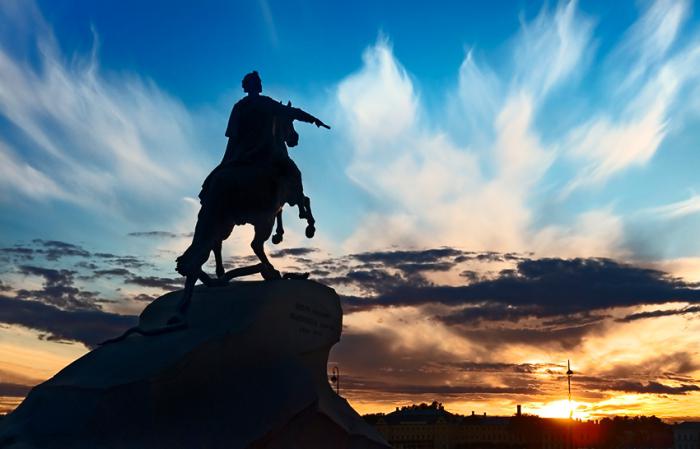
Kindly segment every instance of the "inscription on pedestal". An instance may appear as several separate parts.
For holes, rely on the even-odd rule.
[[[293,320],[299,323],[298,331],[302,334],[311,334],[323,337],[334,336],[338,330],[333,318],[327,311],[297,301],[294,305],[294,310],[290,313],[289,317]]]

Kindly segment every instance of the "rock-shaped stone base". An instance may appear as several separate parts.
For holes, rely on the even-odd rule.
[[[0,426],[0,448],[96,449],[103,448],[145,449],[244,448],[292,449],[321,448],[385,448],[390,446],[328,385],[326,370],[328,352],[339,339],[342,327],[342,312],[337,294],[332,289],[311,281],[282,280],[265,282],[236,282],[220,288],[197,287],[187,315],[187,327],[182,330],[151,336],[133,334],[120,341],[97,348],[64,369],[51,379],[33,389],[25,400]],[[181,291],[167,294],[154,301],[141,314],[139,327],[147,331],[162,328],[174,314]]]

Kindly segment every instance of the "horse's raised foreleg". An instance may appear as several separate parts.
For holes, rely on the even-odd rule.
[[[301,187],[294,197],[294,201],[298,208],[299,213],[298,215],[300,219],[308,219],[308,212],[307,208],[305,204],[305,197],[302,190],[301,191]]]
[[[305,232],[306,238],[312,238],[315,234],[315,220],[312,214],[310,203],[310,198],[304,195],[304,206],[306,215],[307,225]]]
[[[264,279],[269,280],[281,278],[281,274],[274,267],[270,262],[267,257],[264,250],[264,243],[270,236],[274,223],[274,217],[269,220],[262,220],[254,224],[255,233],[253,241],[251,243],[251,247],[262,264],[262,268],[261,273]]]
[[[280,209],[275,218],[276,222],[275,234],[271,238],[273,244],[279,244],[283,239],[284,230],[283,226],[282,215],[282,210]]]

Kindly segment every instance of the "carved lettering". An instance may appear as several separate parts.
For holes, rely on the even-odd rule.
[[[299,331],[305,334],[312,333],[313,335],[322,336],[337,333],[337,328],[329,312],[323,309],[316,308],[307,304],[296,302],[294,305],[294,309],[289,315],[290,318],[300,323]]]

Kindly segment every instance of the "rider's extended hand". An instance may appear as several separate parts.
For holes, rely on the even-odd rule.
[[[329,126],[324,123],[319,119],[315,119],[314,124],[318,127],[323,127],[327,129],[331,129],[330,126]]]

